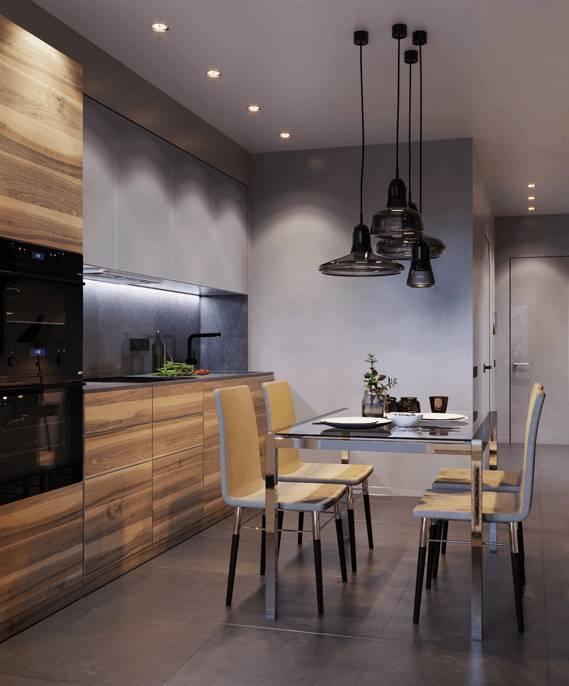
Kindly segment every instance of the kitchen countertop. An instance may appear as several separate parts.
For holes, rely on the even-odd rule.
[[[243,378],[270,375],[274,372],[262,372],[252,371],[250,372],[218,373],[212,373],[208,375],[188,378],[179,378],[170,379],[166,381],[162,380],[153,382],[99,381],[87,381],[84,385],[84,389],[86,393],[113,390],[121,390],[135,388],[141,388],[183,383],[191,383],[208,382],[239,378]]]

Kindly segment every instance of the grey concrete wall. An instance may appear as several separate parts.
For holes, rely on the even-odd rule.
[[[349,252],[352,230],[358,219],[359,147],[272,153],[254,155],[251,186],[250,307],[250,367],[273,369],[277,378],[288,378],[295,390],[298,412],[306,416],[349,405],[358,408],[362,393],[362,376],[368,351],[378,355],[380,369],[399,379],[396,395],[417,395],[426,408],[429,394],[450,395],[450,409],[472,410],[472,369],[473,347],[472,308],[472,172],[473,164],[471,139],[427,142],[424,149],[424,213],[426,230],[446,241],[448,252],[434,263],[437,285],[430,290],[411,289],[405,286],[405,276],[350,279],[321,276],[318,264]],[[393,173],[393,145],[368,146],[364,204],[366,220],[385,204],[387,186]],[[417,490],[427,485],[439,463],[396,458],[383,462],[379,482],[395,491]]]
[[[249,152],[215,128],[76,32],[41,8],[30,0],[0,0],[0,13],[84,66],[84,92],[96,100],[239,181],[247,184],[250,158]]]
[[[497,363],[496,386],[496,405],[499,417],[499,433],[503,440],[509,440],[509,395],[510,349],[509,328],[510,306],[510,259],[516,257],[561,256],[569,256],[569,215],[534,215],[530,216],[498,217],[495,224],[496,276],[496,298],[497,324],[496,355]]]

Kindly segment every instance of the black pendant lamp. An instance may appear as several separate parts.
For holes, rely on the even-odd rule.
[[[359,47],[360,80],[361,122],[362,141],[361,152],[360,187],[360,221],[353,231],[352,249],[349,255],[319,265],[319,271],[325,275],[353,277],[386,276],[398,274],[404,269],[403,265],[373,254],[372,249],[369,229],[363,222],[363,188],[365,153],[365,130],[364,107],[363,72],[363,47],[368,44],[369,37],[367,31],[359,30],[354,33],[354,44]]]
[[[412,260],[407,280],[407,286],[415,288],[426,288],[431,287],[435,284],[435,280],[430,261],[430,249],[426,241],[422,237],[415,242],[412,251]]]
[[[422,220],[419,212],[407,205],[407,190],[404,182],[399,176],[399,141],[401,68],[401,41],[407,37],[407,26],[403,24],[393,24],[392,29],[392,36],[397,42],[397,94],[396,117],[396,154],[395,177],[389,184],[387,205],[385,209],[375,214],[372,221],[371,235],[386,241],[400,240],[406,236],[410,236],[414,238],[422,232]],[[383,255],[379,245],[375,251]]]

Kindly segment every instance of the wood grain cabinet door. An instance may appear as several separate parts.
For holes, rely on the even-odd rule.
[[[83,79],[81,66],[4,17],[0,17],[0,91],[3,95],[0,113],[0,236],[80,253],[82,249],[83,228],[82,211]]]
[[[92,478],[85,482],[85,574],[88,581],[91,575],[109,571],[109,579],[128,569],[127,558],[141,551],[152,544],[152,461],[144,463]]]
[[[85,435],[90,435],[122,429],[152,422],[152,388],[134,388],[136,389],[114,390],[87,393],[85,397]]]
[[[0,641],[21,630],[80,597],[83,572],[83,485],[79,483],[2,506],[0,512]]]
[[[197,447],[155,459],[153,463],[153,541],[157,542],[180,533],[198,522],[203,516],[203,449],[201,445]]]

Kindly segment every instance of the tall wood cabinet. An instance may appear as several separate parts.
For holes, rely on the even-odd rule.
[[[82,216],[83,99],[81,66],[15,24],[0,15],[0,90],[2,97],[0,120],[0,236],[76,252],[82,252],[83,221]]]

